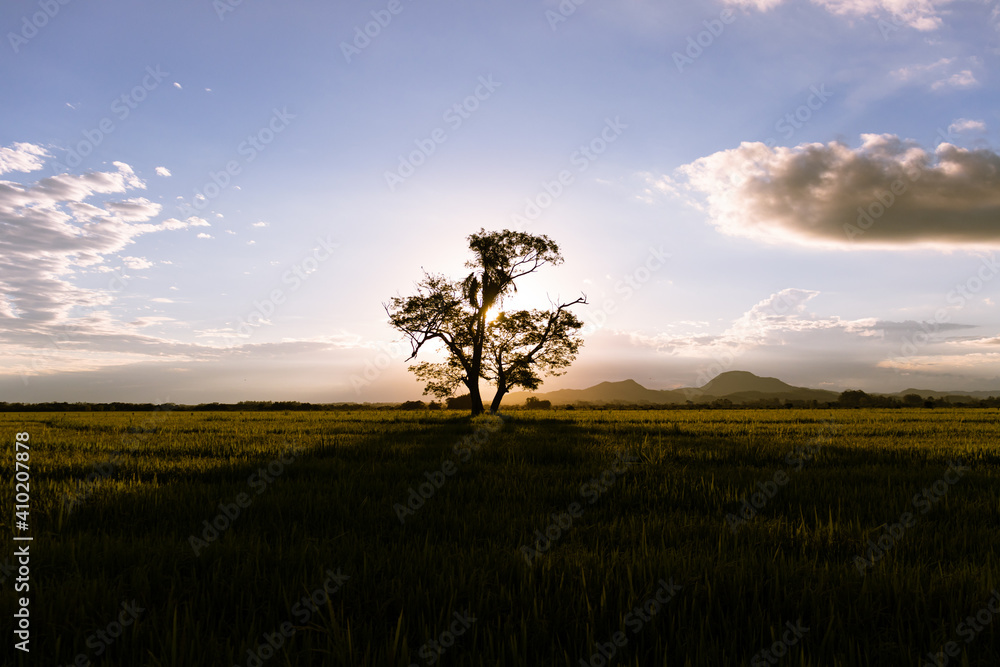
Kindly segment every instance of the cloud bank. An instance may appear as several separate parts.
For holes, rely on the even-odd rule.
[[[856,149],[839,142],[770,148],[759,142],[744,142],[737,148],[714,153],[678,168],[674,177],[646,177],[652,187],[666,192],[696,194],[701,200],[693,203],[706,211],[710,222],[725,234],[774,243],[853,248],[949,247],[1000,245],[1000,155],[989,149],[970,150],[942,142],[932,154],[914,142],[889,134],[866,134]]]
[[[118,365],[151,356],[192,358],[206,353],[210,348],[135,333],[135,327],[115,320],[108,312],[120,293],[132,284],[127,271],[149,270],[154,264],[146,258],[121,254],[126,247],[145,234],[208,225],[198,217],[184,221],[171,218],[157,224],[149,222],[161,213],[162,206],[145,198],[128,195],[147,186],[127,163],[113,162],[114,171],[75,174],[61,173],[29,184],[0,179],[0,357],[7,372],[35,373],[58,367],[72,371]],[[31,144],[17,143],[0,149],[0,172],[29,172],[41,169],[47,152]],[[106,274],[105,287],[81,287],[81,276]],[[168,320],[148,319],[146,325]],[[117,257],[119,266],[108,265]]]

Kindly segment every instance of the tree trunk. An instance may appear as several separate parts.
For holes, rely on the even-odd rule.
[[[484,412],[484,410],[480,392],[478,382],[467,384],[470,392],[471,404],[471,416],[474,417]]]
[[[508,393],[506,389],[502,389],[498,388],[497,392],[492,401],[490,410],[491,414],[497,414],[503,397],[506,393]]]
[[[468,380],[466,384],[470,391],[470,396],[472,401],[471,414],[474,417],[484,412],[479,386],[479,378],[482,365],[482,358],[485,334],[485,308],[480,307],[473,345],[471,367],[467,372]]]
[[[510,388],[506,381],[506,374],[504,370],[499,356],[497,360],[498,366],[497,389],[491,404],[490,412],[495,415],[498,411],[503,397],[508,393]]]

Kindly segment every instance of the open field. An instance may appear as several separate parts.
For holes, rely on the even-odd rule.
[[[3,647],[12,665],[186,666],[321,665],[650,665],[919,666],[948,646],[947,664],[997,666],[1000,657],[1000,596],[1000,532],[1000,424],[995,410],[541,411],[472,419],[451,412],[43,413],[0,415],[7,443],[0,525],[5,547],[0,559],[4,614],[14,609],[14,441],[16,432],[30,433],[31,653],[14,652],[9,631]]]

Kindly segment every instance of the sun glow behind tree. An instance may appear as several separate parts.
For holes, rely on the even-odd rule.
[[[583,323],[568,310],[574,305],[587,303],[585,296],[563,304],[552,303],[549,310],[501,310],[506,296],[516,291],[515,281],[548,264],[560,264],[563,260],[557,245],[547,237],[512,231],[491,232],[481,231],[468,237],[469,245],[476,257],[465,264],[474,271],[459,282],[441,275],[426,273],[414,296],[393,298],[385,307],[391,325],[409,338],[413,352],[409,359],[414,359],[427,342],[443,344],[448,356],[445,362],[422,362],[410,368],[426,385],[424,393],[444,398],[451,396],[461,383],[469,390],[473,416],[484,411],[478,381],[482,379],[495,383],[497,389],[490,408],[495,414],[504,395],[517,387],[534,390],[541,384],[543,375],[557,375],[573,361],[582,342],[578,333]]]

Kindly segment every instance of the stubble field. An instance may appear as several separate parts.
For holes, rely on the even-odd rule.
[[[15,433],[30,435],[30,654],[12,649],[17,638],[8,631],[4,649],[12,665],[188,666],[429,665],[670,665],[895,666],[1000,664],[1000,424],[997,411],[984,409],[902,410],[525,411],[473,419],[448,411],[34,413],[0,415],[6,441],[0,521],[5,552],[0,555],[1,596],[8,627],[18,606],[15,513]]]

